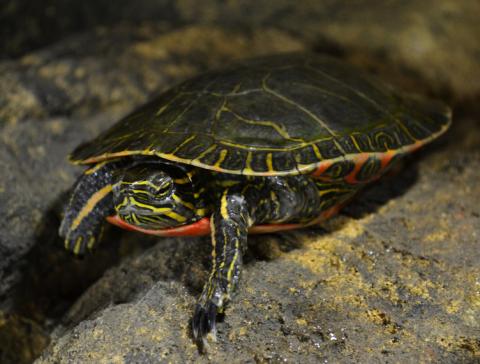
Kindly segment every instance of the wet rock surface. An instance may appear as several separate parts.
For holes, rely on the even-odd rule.
[[[160,362],[164,361],[305,362],[474,362],[480,359],[480,230],[480,139],[478,91],[473,81],[480,67],[472,40],[480,38],[480,30],[465,16],[474,5],[445,1],[422,12],[409,1],[398,5],[391,21],[382,21],[382,8],[350,9],[337,5],[306,5],[282,17],[266,5],[251,16],[249,29],[213,25],[222,14],[231,14],[232,25],[241,13],[234,5],[197,7],[185,0],[176,5],[191,23],[195,17],[202,25],[177,26],[146,23],[88,30],[15,60],[0,62],[0,210],[4,218],[0,220],[0,362],[30,362],[43,353],[37,362]],[[369,188],[339,216],[324,224],[323,228],[252,238],[240,290],[218,327],[217,340],[202,357],[191,340],[188,319],[208,272],[210,248],[208,239],[159,239],[109,228],[97,253],[79,261],[66,254],[56,233],[64,194],[81,170],[67,164],[65,156],[79,143],[89,139],[160,90],[201,71],[246,56],[298,50],[329,50],[408,89],[449,99],[454,105],[454,125],[446,136],[405,162],[404,169]],[[414,33],[416,51],[408,53]],[[374,39],[365,48],[366,39]]]

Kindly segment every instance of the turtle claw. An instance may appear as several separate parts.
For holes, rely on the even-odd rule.
[[[192,320],[192,331],[194,339],[202,348],[208,347],[206,340],[207,336],[212,336],[214,342],[216,339],[216,322],[218,309],[217,305],[210,301],[208,301],[205,305],[197,304],[195,310]]]
[[[65,240],[65,249],[71,253],[75,256],[80,257],[84,256],[92,251],[96,242],[96,237],[90,234],[83,234],[83,235],[76,233],[72,233],[67,236]]]

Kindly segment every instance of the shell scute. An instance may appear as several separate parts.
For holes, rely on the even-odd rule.
[[[320,171],[322,166],[341,159],[352,160],[360,153],[387,153],[391,151],[401,154],[409,152],[442,134],[449,126],[451,117],[449,109],[441,103],[405,96],[349,65],[331,57],[308,54],[285,54],[244,61],[225,69],[207,73],[186,81],[159,96],[126,117],[92,141],[77,148],[70,157],[74,163],[94,163],[110,158],[136,154],[153,155],[175,162],[188,164],[225,173],[253,175],[293,175],[309,170]]]

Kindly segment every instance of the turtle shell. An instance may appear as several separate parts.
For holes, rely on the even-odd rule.
[[[209,72],[184,82],[157,97],[123,119],[92,141],[77,148],[70,157],[74,163],[90,164],[111,158],[132,155],[155,155],[168,160],[226,173],[264,176],[273,175],[290,175],[322,170],[332,165],[332,161],[354,162],[358,157],[377,153],[390,156],[406,153],[433,139],[445,131],[450,123],[450,110],[441,103],[403,95],[352,66],[330,57],[308,54],[284,54],[244,61],[225,69]]]

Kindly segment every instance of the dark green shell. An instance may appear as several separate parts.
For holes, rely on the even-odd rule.
[[[155,155],[166,159],[227,173],[255,175],[277,175],[294,174],[315,169],[326,161],[351,158],[360,153],[407,152],[433,139],[445,131],[450,123],[450,110],[440,103],[407,97],[347,64],[329,57],[309,54],[285,54],[244,61],[226,69],[207,73],[187,81],[161,95],[123,119],[91,142],[77,148],[70,157],[74,163],[95,163],[109,158],[136,154]]]

